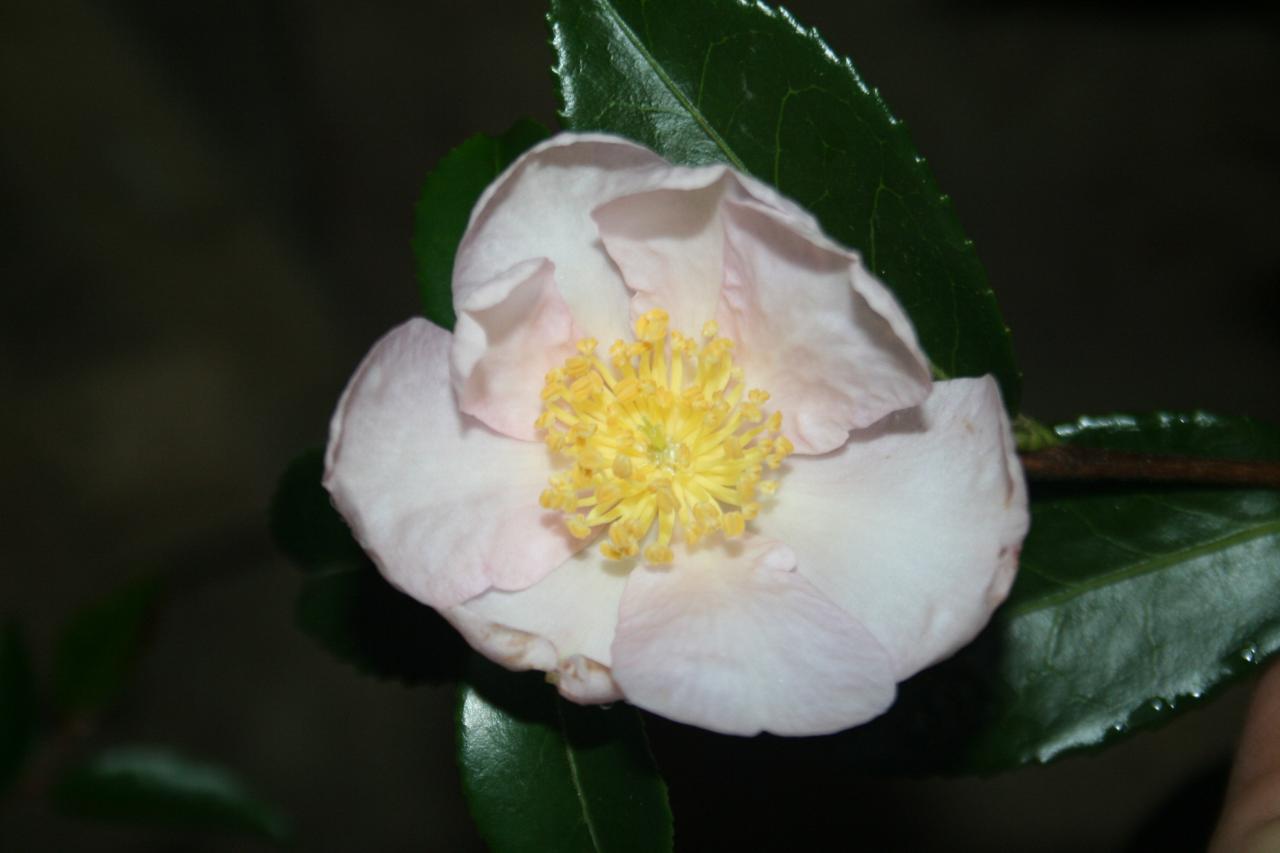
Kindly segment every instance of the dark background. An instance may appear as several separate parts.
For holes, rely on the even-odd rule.
[[[419,182],[444,153],[474,131],[499,132],[521,114],[555,122],[543,3],[525,0],[448,3],[234,2],[207,4],[9,0],[0,12],[0,379],[3,383],[0,613],[21,612],[40,665],[47,667],[56,629],[74,608],[137,572],[162,566],[216,574],[165,610],[132,692],[88,741],[167,743],[232,765],[296,819],[300,850],[477,850],[452,763],[452,688],[406,689],[360,677],[302,637],[291,624],[296,575],[271,549],[263,522],[276,476],[296,450],[323,442],[329,412],[350,372],[376,336],[418,309],[409,236]],[[856,63],[910,128],[984,259],[1026,372],[1025,410],[1048,421],[1085,413],[1195,407],[1280,420],[1280,216],[1278,18],[1223,4],[1171,4],[1156,16],[1119,3],[795,2],[789,7]],[[983,781],[773,780],[790,792],[774,824],[831,825],[851,840],[898,832],[903,849],[1120,850],[1181,783],[1228,756],[1247,692],[1238,688],[1214,706],[1105,754]],[[245,842],[59,822],[25,801],[0,816],[0,847],[6,849],[231,850]],[[673,776],[679,824],[722,819]],[[824,808],[803,810],[805,785],[823,786]]]

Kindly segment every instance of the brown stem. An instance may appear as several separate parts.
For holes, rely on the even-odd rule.
[[[1134,453],[1075,446],[1060,445],[1049,448],[1022,453],[1020,458],[1029,479],[1036,482],[1084,481],[1172,482],[1187,484],[1249,486],[1280,489],[1280,461],[1238,460]]]

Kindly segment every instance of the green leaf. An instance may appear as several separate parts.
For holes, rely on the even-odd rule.
[[[861,251],[867,263],[895,292],[915,324],[923,345],[941,376],[996,374],[1009,411],[1016,411],[1021,386],[1011,341],[974,249],[903,126],[847,60],[836,56],[814,30],[804,30],[787,12],[735,0],[552,0],[550,18],[564,123],[569,129],[609,131],[640,141],[676,163],[693,164],[725,162],[770,183],[815,214],[832,237]]]
[[[292,461],[281,477],[271,505],[270,527],[276,545],[302,569],[309,572],[353,565],[364,560],[364,552],[353,537],[347,524],[333,506],[328,493],[321,484],[324,468],[324,449],[315,447],[302,453]]]
[[[149,638],[152,619],[160,598],[161,586],[158,577],[149,575],[135,579],[101,599],[81,608],[71,619],[62,632],[56,650],[54,676],[54,701],[59,710],[69,715],[100,710],[117,697],[131,674]]]
[[[465,231],[472,209],[485,188],[521,153],[549,136],[548,130],[534,120],[522,119],[496,138],[481,133],[469,138],[443,158],[426,180],[415,213],[414,235],[412,241],[425,316],[443,328],[452,329],[456,318],[453,310],[451,288],[453,263],[457,247]]]
[[[323,450],[313,449],[300,454],[283,474],[272,504],[272,532],[279,547],[307,573],[296,603],[296,620],[300,628],[333,655],[370,675],[411,683],[440,681],[460,677],[466,645],[438,613],[389,586],[362,550],[321,484],[324,468]]]
[[[197,829],[230,831],[284,841],[289,835],[288,823],[277,811],[254,797],[237,777],[225,769],[190,760],[163,749],[147,747],[119,747],[100,753],[66,773],[53,788],[53,799],[59,810],[72,815],[127,822],[168,824]]]
[[[34,739],[36,724],[36,703],[34,679],[28,653],[16,623],[11,620],[0,624],[0,794],[4,793],[21,771]]]
[[[974,744],[975,753],[993,764],[1045,761],[1071,749],[1101,744],[1127,731],[1166,720],[1275,653],[1280,644],[1280,490],[1128,487],[1122,488],[1040,490],[1033,505],[1032,529],[1021,556],[1019,580],[999,618],[1006,647],[1000,674],[1018,698],[1004,709],[999,728]],[[1280,459],[1280,429],[1243,418],[1164,414],[1081,419],[1054,429],[1063,443],[1132,451],[1250,459]]]
[[[468,684],[461,688],[458,713],[458,753],[464,791],[482,836],[495,853],[538,853],[545,850],[654,853],[672,849],[672,820],[665,787],[649,753],[641,716],[624,704],[610,708],[578,706],[564,701],[537,673],[513,674],[477,658]]]
[[[296,620],[300,628],[333,655],[369,675],[401,681],[407,684],[452,680],[461,676],[467,646],[456,631],[433,609],[396,590],[383,579],[371,562],[363,560],[360,564],[307,577],[296,602]]]

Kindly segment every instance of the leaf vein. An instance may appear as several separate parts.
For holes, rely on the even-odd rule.
[[[555,704],[562,734],[562,739],[573,786],[592,845],[593,849],[597,851],[602,850],[596,828],[590,814],[578,768],[576,757],[568,736],[567,725],[563,711],[563,700],[556,696]]]
[[[1253,527],[1194,546],[1156,555],[1149,555],[1147,559],[1136,561],[1123,569],[1093,578],[1072,588],[1009,608],[1002,618],[1007,621],[1061,604],[1093,590],[1139,577],[1180,562],[1188,562],[1198,557],[1254,541],[1269,536],[1280,535],[1280,518],[1273,521]]]
[[[743,162],[722,137],[711,125],[709,121],[680,88],[617,11],[609,0],[599,0],[599,4],[631,46],[647,64],[676,101],[681,105],[704,133],[724,154],[726,158],[734,167],[743,172],[749,171]]]

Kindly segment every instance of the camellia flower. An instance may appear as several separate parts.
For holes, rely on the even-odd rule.
[[[980,630],[1009,588],[1028,521],[1025,487],[997,386],[990,377],[931,383],[927,361],[901,308],[854,254],[826,238],[812,217],[769,187],[723,166],[677,168],[636,143],[600,135],[560,135],[527,152],[482,194],[456,256],[452,294],[459,321],[453,334],[415,318],[378,342],[350,382],[332,419],[325,486],[382,573],[397,588],[442,612],[478,651],[511,669],[540,669],[572,701],[598,704],[621,699],[679,721],[727,733],[820,734],[864,722],[890,707],[898,682],[952,653]]]

